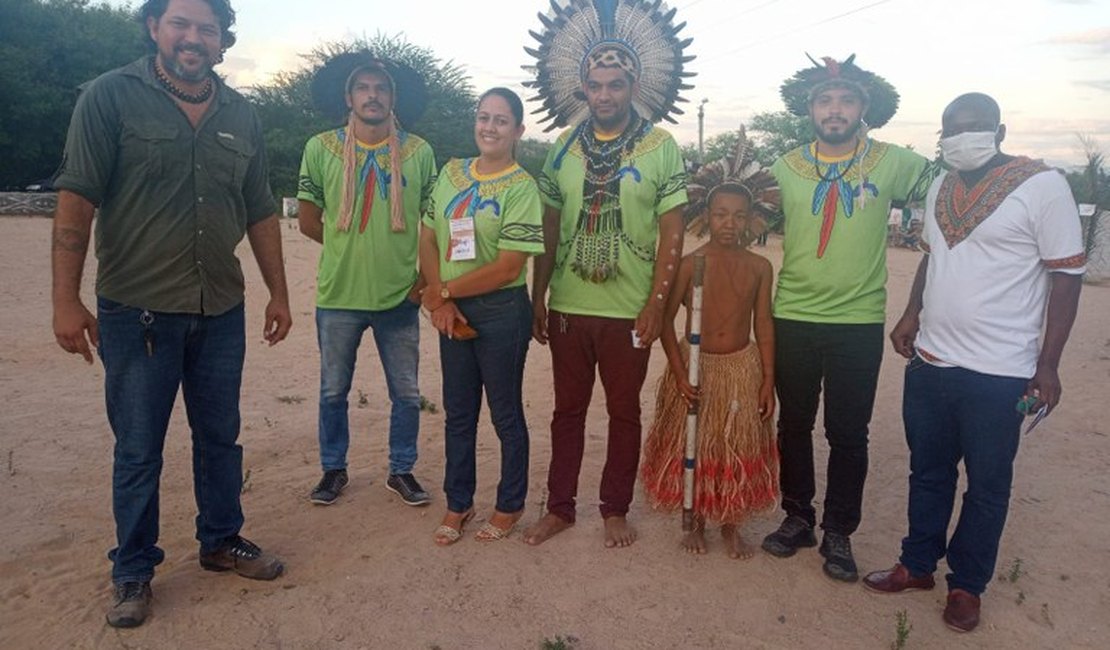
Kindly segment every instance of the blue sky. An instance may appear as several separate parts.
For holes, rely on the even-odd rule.
[[[808,63],[805,53],[842,59],[855,52],[858,64],[888,78],[902,94],[901,108],[890,124],[872,135],[931,154],[943,105],[962,92],[974,90],[990,93],[1000,102],[1009,133],[1004,149],[1011,153],[1030,155],[1061,166],[1078,163],[1082,158],[1076,132],[1091,136],[1110,155],[1110,0],[844,0],[837,2],[810,0],[678,0],[667,4],[678,9],[676,20],[688,22],[682,34],[695,40],[687,51],[699,57],[688,66],[699,74],[686,94],[691,110],[671,129],[680,143],[697,142],[696,103],[706,98],[706,137],[738,127],[755,113],[781,109],[778,84]],[[236,86],[267,82],[275,72],[300,67],[300,55],[320,43],[379,33],[397,34],[465,67],[477,90],[504,84],[528,97],[520,83],[528,78],[520,66],[530,61],[522,46],[534,44],[527,31],[542,28],[535,13],[547,10],[548,0],[301,0],[231,0],[237,12],[239,41],[219,70]],[[550,138],[533,126],[527,135]]]

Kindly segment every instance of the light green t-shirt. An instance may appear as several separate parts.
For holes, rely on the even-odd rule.
[[[687,202],[685,169],[680,150],[670,133],[660,128],[650,125],[630,151],[623,152],[617,169],[620,176],[619,199],[621,216],[619,224],[608,224],[617,233],[611,244],[616,258],[607,267],[612,277],[600,282],[586,279],[576,270],[596,263],[597,245],[582,243],[590,238],[589,206],[583,209],[587,162],[580,142],[576,139],[566,146],[578,131],[571,129],[562,133],[550,150],[538,181],[543,203],[561,211],[559,239],[550,290],[549,308],[566,313],[626,319],[637,317],[650,296],[657,249],[659,216]]]
[[[439,272],[443,283],[496,260],[500,250],[517,251],[535,255],[543,253],[542,210],[538,188],[533,178],[517,164],[495,174],[480,176],[473,167],[474,159],[452,159],[441,169],[422,222],[434,230],[440,259]],[[475,240],[475,260],[450,260],[450,219],[463,218],[469,215],[474,218]],[[504,287],[516,287],[526,283],[526,268],[522,268],[519,276]]]
[[[848,165],[852,157],[814,159],[813,144],[796,148],[778,159],[770,169],[780,185],[784,218],[784,256],[773,307],[774,317],[809,322],[851,324],[881,323],[885,321],[886,248],[887,226],[892,200],[907,201],[918,187],[928,189],[928,182],[917,183],[927,166],[927,159],[905,148],[867,139],[862,157]],[[835,216],[825,224],[825,200],[835,200]],[[822,183],[820,174],[831,180]]]
[[[405,231],[393,232],[391,228],[389,185],[392,181],[388,143],[370,146],[356,145],[356,168],[361,189],[373,182],[371,207],[364,217],[366,190],[358,192],[350,227],[344,232],[337,227],[342,194],[344,129],[336,129],[313,136],[306,144],[300,170],[297,199],[311,202],[322,208],[324,215],[324,239],[318,267],[317,307],[379,311],[396,307],[406,296],[417,279],[419,223],[436,176],[433,150],[424,140],[410,133],[401,133],[403,192]]]

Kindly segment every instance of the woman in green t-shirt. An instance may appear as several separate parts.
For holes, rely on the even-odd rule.
[[[448,510],[433,537],[438,545],[448,545],[460,540],[464,526],[474,514],[477,426],[483,389],[501,446],[501,471],[495,510],[475,538],[493,542],[509,535],[522,515],[527,491],[529,446],[522,401],[523,368],[531,334],[532,310],[525,284],[527,257],[543,253],[542,210],[536,181],[514,161],[514,147],[524,131],[521,99],[507,88],[493,88],[481,96],[476,113],[475,138],[480,155],[473,159],[451,159],[441,170],[423,219],[420,240],[421,270],[428,283],[421,300],[439,334],[446,427],[446,461],[444,486]]]

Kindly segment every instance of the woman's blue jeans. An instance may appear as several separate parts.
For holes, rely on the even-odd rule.
[[[529,453],[529,436],[522,405],[522,385],[525,360],[531,336],[532,310],[526,289],[522,286],[455,300],[456,304],[479,336],[463,342],[440,335],[440,352],[443,382],[443,399],[446,418],[445,432],[446,463],[444,485],[449,511],[464,512],[472,507],[476,483],[476,451],[477,427],[484,388],[492,423],[501,444],[501,476],[497,491],[497,511],[511,513],[523,509],[527,492]]]

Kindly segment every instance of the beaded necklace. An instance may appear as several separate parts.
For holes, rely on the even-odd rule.
[[[815,172],[822,183],[837,182],[843,178],[859,158],[859,146],[860,142],[857,137],[856,143],[853,149],[853,156],[843,168],[839,169],[839,163],[826,163],[826,172],[822,172],[820,168],[819,157],[819,140],[814,142],[814,156],[813,163]],[[835,173],[835,176],[825,176],[830,172]]]
[[[583,204],[579,214],[573,244],[574,258],[571,269],[585,281],[602,283],[619,275],[620,242],[627,240],[620,201],[620,183],[624,173],[638,174],[634,167],[621,168],[623,155],[631,154],[637,144],[651,128],[651,123],[632,111],[628,125],[619,136],[611,140],[600,140],[596,135],[592,119],[582,122],[567,143],[577,138],[585,159],[585,176],[583,184]]]
[[[194,94],[184,91],[177,87],[156,62],[153,65],[155,76],[161,87],[177,99],[190,104],[201,104],[205,102],[212,96],[214,89],[214,85],[210,74],[206,77],[204,86],[200,92]]]

